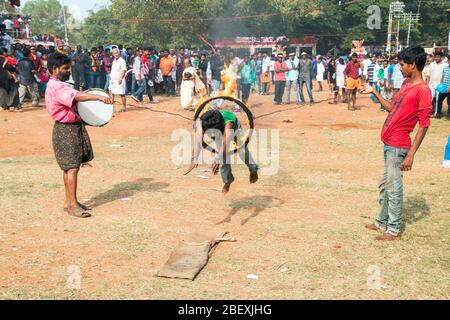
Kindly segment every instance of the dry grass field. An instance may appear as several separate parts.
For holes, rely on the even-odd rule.
[[[358,99],[359,111],[348,112],[345,105],[328,105],[328,93],[315,93],[320,102],[313,107],[273,106],[273,96],[252,95],[250,105],[255,116],[266,115],[256,119],[256,128],[280,129],[279,169],[276,175],[261,176],[257,185],[249,185],[246,166],[234,167],[236,179],[229,194],[224,197],[219,190],[222,186],[220,177],[200,171],[207,165],[184,177],[185,167],[173,164],[170,156],[175,143],[171,139],[172,130],[182,128],[190,130],[193,123],[172,113],[192,117],[192,113],[180,111],[178,99],[165,100],[150,108],[135,108],[114,118],[112,122],[103,128],[88,128],[95,152],[93,167],[80,170],[79,198],[94,204],[93,218],[83,220],[70,217],[63,211],[64,189],[61,172],[54,159],[51,146],[52,122],[45,109],[26,107],[23,113],[0,112],[0,298],[7,299],[450,299],[450,171],[440,167],[447,138],[450,134],[450,120],[434,120],[422,147],[417,154],[413,170],[405,174],[405,230],[400,241],[380,243],[374,240],[377,233],[364,228],[378,210],[377,189],[382,159],[382,146],[379,136],[385,114],[366,97]],[[191,233],[211,230],[226,231],[238,241],[220,243],[206,266],[194,281],[159,278],[155,275],[179,242]],[[78,266],[81,272],[81,288],[77,290],[66,288],[69,266]],[[381,288],[368,286],[374,270],[379,270]],[[258,274],[258,280],[246,279],[248,274]],[[122,148],[112,148],[110,144],[123,144]],[[208,175],[210,179],[202,179],[198,175]],[[279,265],[287,266],[281,273]]]

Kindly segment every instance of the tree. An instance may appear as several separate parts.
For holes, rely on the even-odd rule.
[[[31,17],[30,25],[31,31],[35,34],[47,34],[59,36],[61,37],[64,33],[64,23],[62,11],[62,7],[58,0],[28,0],[23,6],[22,12],[23,14]],[[66,19],[70,15],[65,6],[66,14]]]
[[[237,36],[277,36],[282,35],[301,38],[306,35],[316,35],[319,39],[318,51],[324,53],[335,46],[347,52],[351,49],[351,40],[364,39],[367,45],[382,46],[386,44],[389,7],[392,0],[219,0],[132,0],[111,0],[111,7],[90,13],[82,25],[82,30],[73,35],[78,41],[89,46],[105,43],[122,44],[126,46],[153,46],[161,49],[165,48],[186,46],[190,47],[203,46],[197,36],[202,34],[211,39],[224,38],[233,38]],[[411,44],[416,43],[429,46],[435,42],[439,44],[446,43],[449,21],[446,12],[448,0],[414,0],[405,2],[405,12],[416,12],[420,7],[421,18],[420,22],[411,26]],[[367,24],[370,13],[366,10],[373,5],[380,7],[381,29],[370,29]],[[407,22],[401,22],[400,38],[405,45],[408,26]],[[33,0],[36,2],[45,0]]]

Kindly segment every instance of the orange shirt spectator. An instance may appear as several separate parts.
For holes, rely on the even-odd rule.
[[[170,76],[172,75],[172,71],[175,66],[174,59],[170,56],[166,57],[162,57],[160,61],[160,69],[164,77],[165,76]]]

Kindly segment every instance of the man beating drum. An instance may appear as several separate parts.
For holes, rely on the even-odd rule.
[[[112,100],[108,97],[99,96],[80,92],[68,86],[65,82],[69,79],[71,72],[71,61],[69,57],[61,53],[55,53],[48,58],[48,69],[51,73],[51,77],[47,85],[45,100],[47,109],[51,117],[55,121],[52,138],[53,147],[56,159],[58,164],[63,171],[63,176],[66,194],[65,199],[64,208],[70,215],[82,218],[86,218],[92,216],[88,212],[89,208],[78,202],[77,197],[77,176],[81,165],[90,161],[94,158],[93,152],[89,137],[84,125],[77,111],[77,103],[88,101],[100,101],[106,104],[112,104]]]

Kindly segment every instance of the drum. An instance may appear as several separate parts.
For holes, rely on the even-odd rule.
[[[94,126],[98,127],[106,125],[112,118],[114,109],[112,105],[108,105],[100,101],[87,101],[83,102],[78,102],[78,113],[83,121],[90,126]],[[105,97],[109,97],[109,95],[104,91],[100,89],[89,89],[83,93],[89,94],[98,95]]]

